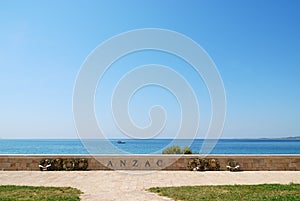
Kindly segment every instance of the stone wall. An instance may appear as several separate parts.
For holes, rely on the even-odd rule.
[[[97,155],[93,156],[89,155],[0,155],[0,170],[29,170],[34,171],[39,170],[39,162],[43,159],[54,159],[58,158],[63,159],[87,159],[89,164],[88,170],[188,170],[187,166],[189,161],[193,158],[199,157],[199,155],[186,155],[182,156],[174,155]],[[231,159],[236,160],[240,165],[242,170],[248,171],[261,170],[265,170],[272,171],[279,170],[300,171],[300,155],[207,155],[204,159],[217,159],[220,163],[220,170],[226,170],[227,161]]]

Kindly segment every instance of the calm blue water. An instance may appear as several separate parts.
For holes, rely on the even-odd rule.
[[[202,139],[193,140],[192,145],[190,140],[179,140],[173,141],[169,139],[132,140],[125,139],[126,144],[118,144],[116,140],[90,140],[87,142],[90,152],[101,154],[122,154],[126,153],[135,154],[144,154],[161,153],[162,150],[172,145],[178,145],[182,147],[189,145],[193,152],[200,152],[203,141]],[[211,153],[214,154],[300,154],[300,140],[239,140],[223,139],[218,141]],[[76,139],[72,140],[2,140],[0,142],[0,154],[89,154],[89,153],[81,141]]]

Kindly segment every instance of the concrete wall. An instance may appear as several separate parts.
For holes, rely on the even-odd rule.
[[[89,163],[88,170],[187,170],[188,162],[193,158],[199,157],[199,155],[186,155],[182,156],[174,155],[97,155],[93,156],[89,155],[0,155],[0,170],[39,170],[39,161],[46,158],[53,159],[59,158],[62,159],[70,159],[75,158],[79,159],[83,158],[87,159]],[[220,163],[220,170],[226,170],[226,164],[229,159],[235,159],[240,165],[242,170],[248,171],[261,170],[281,170],[300,171],[300,155],[207,155],[205,159],[217,159]]]

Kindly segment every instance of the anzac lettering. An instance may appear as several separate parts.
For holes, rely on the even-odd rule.
[[[125,166],[126,166],[126,160],[120,160],[120,167]]]
[[[134,167],[138,167],[138,160],[133,160],[132,166]]]
[[[137,160],[139,159],[129,160],[122,159],[117,161],[111,160],[109,160],[106,164],[107,167],[116,168],[120,167],[125,168],[123,167],[130,168],[130,167],[134,168],[141,167],[139,168],[146,167],[144,168],[157,167],[162,167],[163,165],[163,160],[159,160],[153,161],[151,159],[151,163],[149,160]]]

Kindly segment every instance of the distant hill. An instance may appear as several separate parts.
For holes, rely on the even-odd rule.
[[[291,137],[287,137],[273,138],[261,138],[259,139],[268,140],[300,140],[300,136],[295,136]]]
[[[294,136],[296,137],[291,137],[279,138],[281,139],[294,140],[300,140],[300,136]]]

